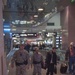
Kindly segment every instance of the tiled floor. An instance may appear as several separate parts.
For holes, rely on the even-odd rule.
[[[16,72],[16,67],[14,65],[14,68],[11,68],[10,63],[9,66],[8,75],[17,75],[15,74]],[[68,74],[61,74],[59,70],[60,69],[60,65],[58,63],[57,70],[57,74],[53,74],[56,75],[70,75]],[[31,68],[27,69],[27,74],[25,75],[32,75],[33,71],[33,68],[29,67]],[[46,75],[46,70],[42,69],[42,75]]]

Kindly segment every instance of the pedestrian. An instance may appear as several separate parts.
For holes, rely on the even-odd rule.
[[[55,70],[57,64],[57,60],[56,49],[57,48],[53,47],[52,50],[49,51],[46,56],[46,60],[45,63],[47,68],[47,72],[46,75],[50,75],[48,74],[52,75],[54,75],[52,74],[56,71]]]
[[[35,47],[35,50],[32,57],[32,63],[34,67],[33,71],[33,75],[37,75],[35,74],[41,75],[41,68],[42,68],[41,64],[43,61],[43,57],[41,53],[39,52],[39,48],[37,47]],[[31,66],[32,66],[32,65],[31,64]]]
[[[72,73],[70,74],[75,73],[75,47],[73,42],[71,42],[69,47],[67,51],[66,52],[66,56],[65,56],[67,61],[69,61],[69,73]]]
[[[29,55],[27,51],[25,50],[24,49],[24,45],[22,43],[19,48],[20,49],[16,51],[13,56],[11,61],[11,65],[12,69],[14,66],[14,62],[16,66],[16,75],[26,75],[26,68],[28,64],[29,59]],[[29,66],[28,67],[29,69]]]
[[[29,52],[30,50],[31,45],[28,43],[27,43],[24,48],[26,50]]]

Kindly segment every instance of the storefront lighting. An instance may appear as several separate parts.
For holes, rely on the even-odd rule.
[[[16,29],[12,29],[12,31],[16,31]]]

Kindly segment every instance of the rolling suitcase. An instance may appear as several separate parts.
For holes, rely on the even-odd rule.
[[[67,71],[67,67],[68,69],[67,64],[63,63],[62,65],[61,63],[60,69],[60,73],[65,74]]]

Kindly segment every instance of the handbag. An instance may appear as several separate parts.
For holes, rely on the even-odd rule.
[[[67,72],[67,68],[68,68],[67,64],[63,63],[62,65],[61,63],[60,69],[60,73],[65,74]]]

